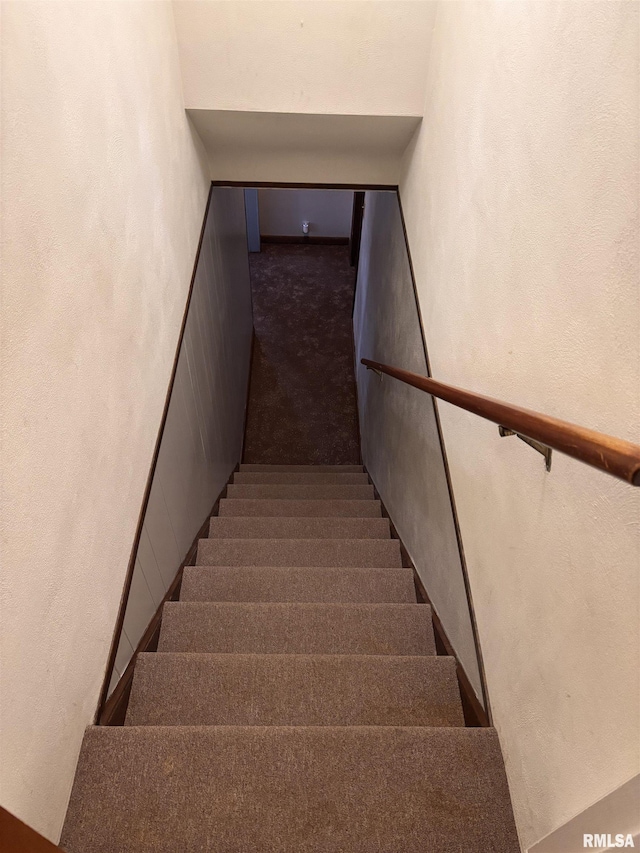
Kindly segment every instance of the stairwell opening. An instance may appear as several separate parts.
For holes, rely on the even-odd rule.
[[[356,464],[360,462],[359,436],[354,368],[352,313],[356,279],[357,213],[354,209],[355,191],[336,189],[268,188],[245,191],[249,243],[254,335],[243,462],[273,464]]]

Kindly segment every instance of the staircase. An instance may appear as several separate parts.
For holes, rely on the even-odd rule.
[[[165,604],[158,653],[139,655],[125,726],[87,729],[60,847],[71,853],[191,853],[195,851],[280,853],[517,853],[519,848],[496,730],[465,727],[453,659],[436,655],[429,606],[417,604],[412,569],[403,568],[398,540],[393,539],[367,475],[359,465],[318,467],[241,465],[210,523],[209,537],[199,543],[197,566],[185,568],[180,600]]]

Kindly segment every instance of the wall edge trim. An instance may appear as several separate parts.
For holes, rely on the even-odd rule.
[[[166,602],[178,599],[185,567],[195,565],[199,539],[206,538],[211,517],[217,515],[220,501],[226,494],[229,477],[207,516],[200,527],[171,584],[149,623],[120,679],[100,710],[96,723],[101,726],[112,726],[123,725],[128,705],[138,655],[145,652],[156,651],[161,624],[163,609]],[[235,464],[233,471],[238,470],[239,465]]]
[[[210,185],[204,212],[188,293],[183,314],[161,418],[146,483],[131,550],[122,593],[101,689],[94,718],[96,722],[102,715],[108,698],[108,691],[115,663],[119,643],[123,628],[126,609],[130,593],[137,554],[145,517],[157,464],[176,376],[177,368],[193,293],[196,274],[212,197],[213,185]]]
[[[267,182],[261,181],[211,180],[212,186],[227,187],[256,188],[325,189],[329,189],[353,191],[359,190],[363,191],[370,190],[398,192],[399,188],[397,184],[371,184],[349,183],[293,182]]]
[[[483,703],[489,725],[492,725],[492,713],[480,640],[468,573],[468,570],[459,520],[444,437],[439,412],[437,400],[431,396],[448,491],[466,596],[479,671]],[[421,308],[401,197],[399,186],[396,191],[400,216],[415,302],[428,377],[432,377],[431,364],[429,356]]]
[[[51,842],[44,836],[6,809],[0,806],[0,838],[3,850],[13,853],[53,853],[62,849]]]
[[[391,531],[391,537],[399,542],[403,565],[412,570],[418,603],[428,604],[431,608],[432,620],[438,653],[442,650],[456,661],[456,669],[466,725],[473,727],[491,727],[492,723],[485,709],[478,698],[462,663],[449,639],[443,624],[423,582],[415,567],[414,562],[399,533],[385,505],[381,495],[369,471],[366,471],[374,487],[375,496],[380,502],[383,516],[389,520]]]

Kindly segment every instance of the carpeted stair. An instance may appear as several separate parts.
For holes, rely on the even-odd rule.
[[[69,853],[193,853],[517,853],[519,848],[496,730],[464,727],[454,658],[436,656],[430,607],[417,604],[412,570],[403,568],[400,549],[361,466],[241,466],[210,524],[209,538],[200,542],[196,567],[185,568],[180,600],[165,604],[158,651],[138,657],[125,726],[87,729],[60,846]]]

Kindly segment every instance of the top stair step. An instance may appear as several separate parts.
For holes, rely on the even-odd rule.
[[[520,850],[497,733],[494,729],[455,727],[376,727],[100,726],[87,729],[60,846],[68,853],[172,853],[176,851],[230,853],[261,851],[308,853],[490,853],[516,853]]]
[[[240,464],[240,472],[264,472],[305,473],[363,473],[364,469],[362,465],[278,465],[256,464]]]
[[[313,472],[307,473],[285,472],[236,472],[233,476],[233,484],[296,485],[367,485],[369,481],[368,475],[364,473],[323,473]]]

